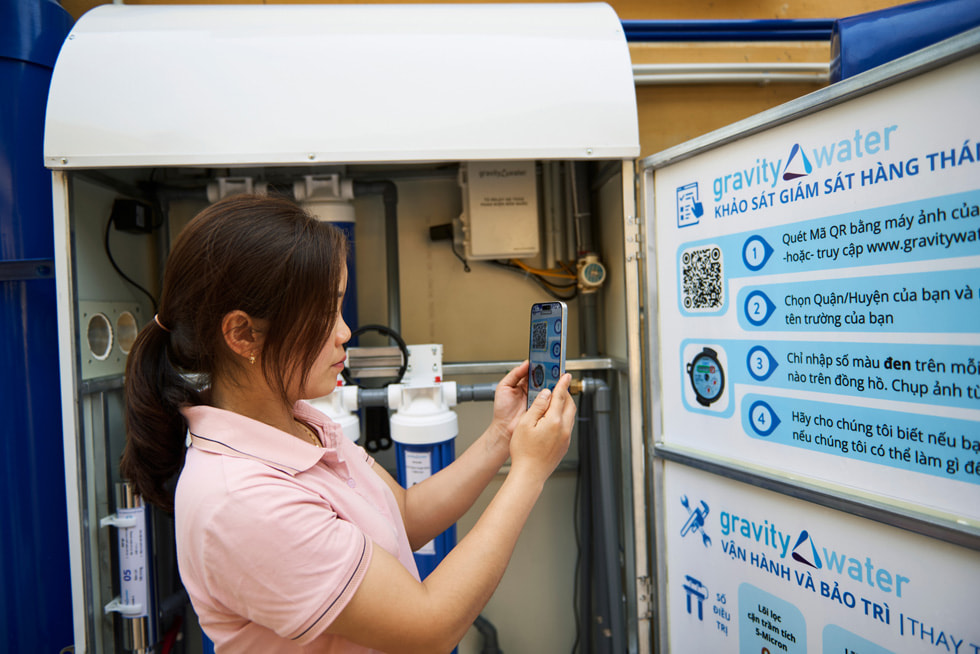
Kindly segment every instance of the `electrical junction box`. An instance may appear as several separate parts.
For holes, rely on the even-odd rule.
[[[460,168],[460,182],[463,198],[463,212],[458,222],[455,237],[457,244],[462,243],[465,259],[492,259],[525,258],[536,256],[539,251],[539,234],[537,185],[534,161],[480,161],[463,163]]]

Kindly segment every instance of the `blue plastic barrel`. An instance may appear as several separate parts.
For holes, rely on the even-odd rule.
[[[46,101],[54,62],[73,20],[54,0],[0,0],[0,147],[0,418],[0,495],[3,499],[5,529],[0,544],[0,649],[12,652],[58,652],[74,642],[73,636],[57,338],[56,302],[53,269],[53,231],[51,175],[44,167],[42,152]]]

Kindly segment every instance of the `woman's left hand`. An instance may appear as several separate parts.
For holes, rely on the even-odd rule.
[[[494,397],[494,404],[493,423],[499,427],[503,434],[509,440],[520,418],[526,410],[527,398],[528,371],[529,365],[528,361],[524,361],[508,373],[497,385]]]

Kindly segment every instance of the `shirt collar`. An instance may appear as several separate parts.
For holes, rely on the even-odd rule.
[[[324,448],[317,447],[279,429],[234,412],[205,405],[200,405],[182,408],[181,412],[187,421],[193,446],[207,452],[256,460],[291,475],[308,470],[323,458],[338,459],[337,438],[343,438],[341,427],[305,402],[299,402],[293,407],[295,415],[303,420],[316,430]]]

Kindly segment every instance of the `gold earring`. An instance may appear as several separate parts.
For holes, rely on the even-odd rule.
[[[249,358],[250,365],[254,365],[256,358],[254,354],[251,354]]]

